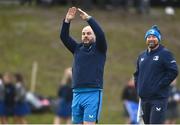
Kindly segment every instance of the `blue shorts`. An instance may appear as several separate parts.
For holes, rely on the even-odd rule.
[[[98,118],[99,120],[102,104],[102,90],[93,90],[95,91],[79,92],[73,92],[72,110],[72,122],[75,124],[79,124],[85,122],[83,121],[90,122],[98,122]]]
[[[14,115],[19,116],[25,116],[29,114],[30,112],[30,108],[29,104],[25,101],[24,102],[16,103],[14,110]]]
[[[16,102],[15,106],[7,106],[2,102],[0,102],[0,116],[11,116],[15,115],[18,116],[24,116],[28,114],[29,114],[30,110],[30,108],[27,102],[17,103]]]
[[[66,118],[71,117],[71,107],[72,103],[70,102],[68,102],[63,99],[61,99],[60,101],[59,99],[58,108],[56,114],[59,118],[60,117]]]
[[[131,101],[126,100],[124,103],[126,108],[129,115],[131,124],[137,124],[137,117],[138,107],[138,103]]]
[[[14,106],[4,106],[4,111],[3,116],[10,117],[8,116],[13,116],[14,114]]]

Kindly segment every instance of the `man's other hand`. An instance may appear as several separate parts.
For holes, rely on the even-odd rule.
[[[69,9],[66,15],[65,22],[69,23],[70,21],[74,19],[77,11],[77,8],[76,7],[73,7],[69,8]]]

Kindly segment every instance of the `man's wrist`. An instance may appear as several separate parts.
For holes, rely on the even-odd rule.
[[[87,21],[93,17],[91,16],[87,16],[86,21]]]
[[[70,19],[69,21],[66,17],[64,21],[66,23],[70,23]]]

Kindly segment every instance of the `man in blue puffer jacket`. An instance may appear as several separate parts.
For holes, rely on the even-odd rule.
[[[135,84],[137,91],[137,92],[140,97],[142,101],[141,106],[142,104],[143,117],[144,123],[147,124],[160,124],[164,122],[165,118],[165,112],[167,108],[167,101],[169,94],[170,83],[177,77],[178,73],[178,68],[175,60],[171,52],[163,46],[161,44],[161,34],[159,29],[155,24],[151,29],[146,32],[145,37],[146,43],[148,47],[148,49],[141,53],[138,58],[137,61],[137,68],[135,73],[134,74],[135,80]]]

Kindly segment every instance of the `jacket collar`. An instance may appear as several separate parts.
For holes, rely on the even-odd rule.
[[[147,55],[151,55],[158,52],[165,47],[163,46],[160,44],[159,43],[159,47],[154,50],[151,50],[149,53],[148,48],[146,51]]]

